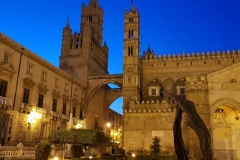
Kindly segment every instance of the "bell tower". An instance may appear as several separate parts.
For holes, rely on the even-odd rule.
[[[130,12],[125,11],[124,16],[124,58],[123,79],[123,107],[127,107],[131,100],[138,101],[140,96],[139,90],[140,88],[140,67],[139,63],[140,43],[140,16],[138,10],[134,8],[133,2],[131,7]]]
[[[88,6],[86,7],[83,2],[82,7],[81,22],[80,26],[81,34],[82,33],[84,28],[90,26],[91,26],[92,32],[92,37],[101,47],[102,43],[102,39],[103,23],[103,10],[99,5],[99,4],[98,0],[90,0]]]
[[[80,32],[72,32],[70,25],[69,20],[68,20],[65,28],[63,29],[62,44],[60,60],[60,64],[59,65],[61,69],[76,79],[82,84],[86,86],[88,85],[88,76],[104,75],[108,74],[108,47],[106,42],[102,45],[103,23],[103,8],[99,4],[98,0],[89,0],[88,6],[82,3],[81,9],[81,13]]]

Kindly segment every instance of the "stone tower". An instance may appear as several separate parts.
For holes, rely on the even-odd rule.
[[[123,87],[123,93],[124,101],[122,105],[127,106],[131,100],[138,101],[140,97],[140,67],[139,61],[140,47],[140,16],[138,10],[134,9],[134,5],[133,3],[129,12],[125,11],[124,16],[124,56]]]
[[[66,72],[71,75],[78,80],[84,85],[87,85],[88,76],[101,75],[108,74],[108,49],[106,40],[102,47],[103,18],[103,9],[99,5],[98,0],[90,0],[87,6],[82,2],[82,8],[80,28],[80,33],[74,32],[73,34],[70,26],[69,19],[67,22],[66,26],[63,30],[61,54],[59,67]]]

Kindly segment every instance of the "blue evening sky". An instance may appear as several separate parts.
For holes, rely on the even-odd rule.
[[[240,0],[147,0],[133,0],[135,6],[140,11],[140,22],[141,32],[140,36],[141,54],[150,45],[151,49],[157,54],[167,54],[209,51],[235,50],[240,49]],[[22,45],[58,67],[61,46],[62,30],[66,24],[68,15],[70,22],[70,26],[73,32],[80,32],[80,23],[81,5],[83,2],[87,5],[89,0],[2,0],[0,3],[0,31]],[[100,5],[104,10],[103,43],[106,39],[109,49],[109,73],[116,74],[122,73],[123,67],[123,22],[124,10],[130,11],[131,4],[131,0],[99,0]],[[111,108],[122,114],[122,99],[120,98],[111,105]]]

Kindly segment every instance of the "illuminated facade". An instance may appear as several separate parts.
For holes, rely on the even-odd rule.
[[[125,11],[124,18],[124,61],[123,84],[123,106],[124,110],[123,123],[124,127],[123,134],[123,144],[126,151],[137,152],[150,151],[149,147],[152,142],[152,138],[156,136],[160,138],[162,148],[161,152],[167,154],[174,154],[173,137],[172,130],[176,107],[176,104],[166,99],[162,99],[160,92],[162,90],[173,95],[185,95],[187,99],[193,101],[199,114],[208,127],[211,134],[214,154],[217,159],[240,159],[239,131],[240,127],[239,115],[240,107],[239,93],[240,81],[239,73],[240,69],[240,50],[236,51],[222,51],[202,53],[185,53],[174,55],[158,55],[148,46],[147,51],[140,57],[140,14],[133,4],[129,11]],[[201,158],[198,139],[194,131],[187,126],[186,121],[186,117],[184,116],[182,124],[183,129],[184,143],[189,155],[197,159]]]
[[[134,152],[148,150],[153,137],[157,136],[161,139],[162,153],[173,154],[173,142],[172,127],[176,104],[160,97],[160,90],[176,95],[184,95],[195,103],[198,112],[211,132],[214,154],[219,159],[240,159],[240,124],[239,120],[240,102],[239,98],[240,94],[240,51],[222,51],[202,53],[186,53],[174,55],[158,55],[149,47],[140,57],[140,14],[132,3],[130,10],[124,12],[124,69],[123,74],[108,74],[108,49],[106,41],[102,44],[103,11],[97,0],[91,0],[87,6],[83,3],[82,7],[81,24],[79,33],[72,33],[69,21],[63,30],[61,56],[59,65],[60,69],[55,67],[1,33],[0,38],[0,113],[2,144],[15,144],[21,142],[37,143],[45,141],[50,132],[59,128],[65,129],[70,128],[92,128],[101,129],[111,136],[115,142],[119,142],[125,150]],[[197,136],[187,125],[183,117],[183,133],[185,145],[190,156],[198,158],[200,150]],[[108,109],[112,102],[123,95],[123,121],[122,116]],[[108,83],[116,84],[120,88],[109,88]],[[111,128],[106,126],[107,122],[111,123]]]
[[[121,95],[121,89],[117,88],[110,88],[107,84],[112,82],[121,86],[122,75],[108,75],[108,49],[106,41],[102,46],[102,35],[103,9],[99,6],[97,1],[91,0],[87,6],[83,3],[82,8],[80,31],[79,33],[72,33],[69,21],[63,29],[62,38],[62,46],[59,65],[59,69],[11,39],[2,33],[0,33],[0,112],[0,129],[1,145],[14,145],[21,142],[25,145],[33,145],[42,142],[46,142],[49,134],[56,129],[80,128],[85,129],[98,129],[103,130],[110,113],[107,112],[112,102]],[[101,75],[107,75],[103,79]]]

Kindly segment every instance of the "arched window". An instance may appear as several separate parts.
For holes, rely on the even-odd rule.
[[[77,39],[76,42],[76,50],[79,46],[79,39]]]
[[[130,46],[128,48],[128,56],[132,56],[133,54],[133,48],[134,47]]]
[[[129,30],[129,39],[133,39],[134,37],[133,30]]]
[[[91,14],[87,16],[87,20],[90,22],[92,22],[92,15]]]

